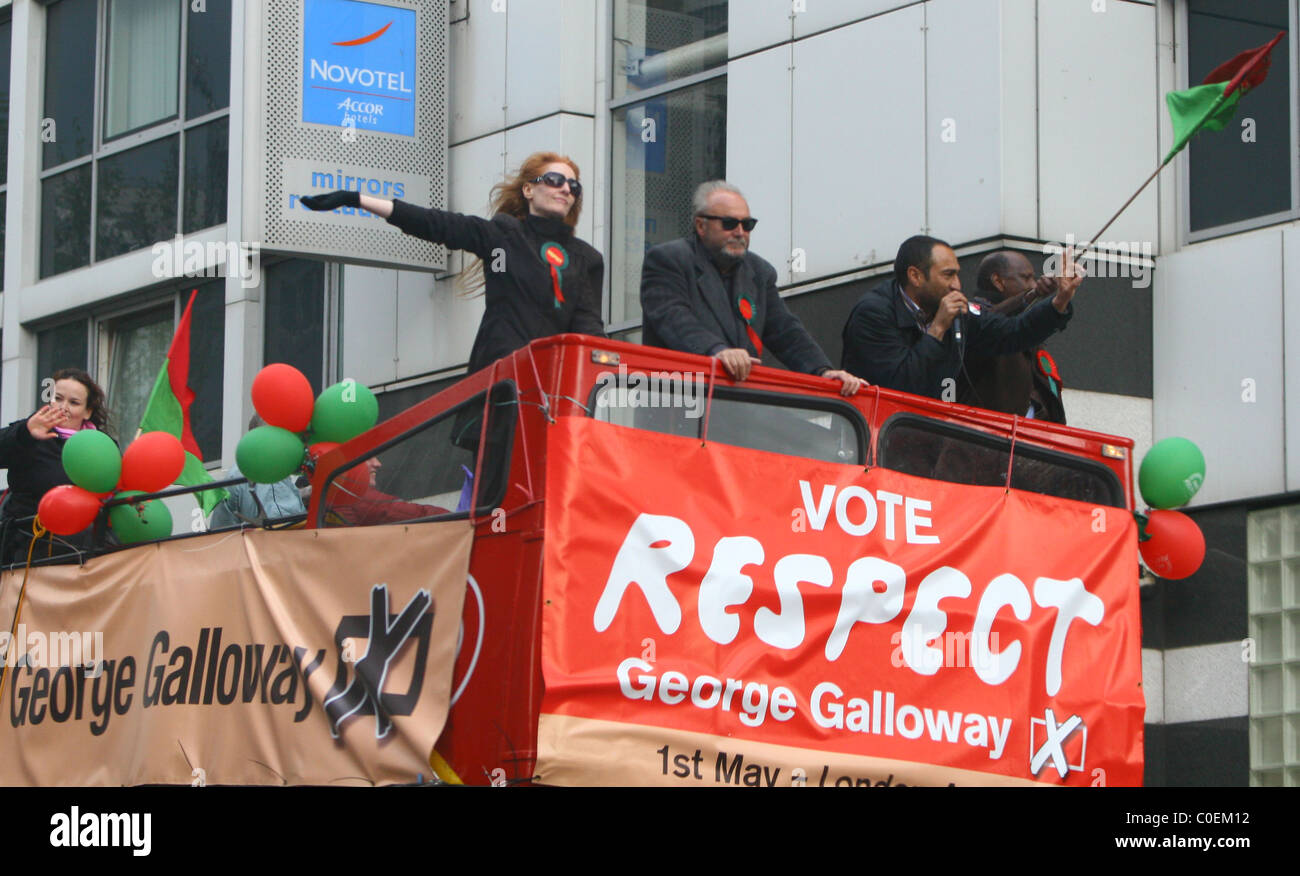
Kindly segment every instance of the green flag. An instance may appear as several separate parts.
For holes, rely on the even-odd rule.
[[[1201,85],[1186,90],[1166,93],[1166,101],[1174,131],[1174,144],[1162,161],[1162,167],[1184,148],[1193,135],[1202,130],[1221,131],[1232,118],[1242,95],[1263,82],[1267,75],[1272,49],[1286,33],[1280,31],[1270,42],[1262,46],[1244,51],[1210,72]]]
[[[197,288],[193,293],[182,316],[168,353],[152,389],[140,426],[140,431],[162,431],[171,434],[180,440],[186,452],[185,466],[176,482],[187,487],[214,481],[203,466],[201,452],[191,430],[189,408],[196,394],[188,387],[190,351],[190,319]],[[222,487],[194,493],[206,516],[210,515],[215,506],[229,495]]]

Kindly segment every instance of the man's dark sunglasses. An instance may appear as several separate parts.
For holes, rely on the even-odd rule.
[[[751,232],[756,225],[758,219],[751,217],[742,219],[705,214],[696,214],[701,218],[716,220],[720,222],[723,229],[727,231],[733,230],[739,225],[743,228],[745,232]]]
[[[565,178],[564,175],[558,172],[547,172],[532,180],[534,184],[539,183],[543,183],[552,188],[561,188],[567,182],[572,195],[576,198],[581,197],[582,186],[579,180],[572,178]]]

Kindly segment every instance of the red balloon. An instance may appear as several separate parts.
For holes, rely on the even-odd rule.
[[[166,432],[155,431],[142,434],[126,450],[122,458],[121,486],[125,490],[137,490],[148,493],[160,491],[174,483],[183,470],[186,459],[183,444],[174,436]]]
[[[63,536],[75,534],[87,528],[93,523],[101,505],[101,500],[83,488],[68,484],[57,486],[47,491],[40,501],[37,515],[41,525],[54,534]]]
[[[307,452],[310,459],[313,464],[317,463],[322,456],[340,446],[339,442],[329,442],[318,442],[310,445]]]
[[[309,381],[298,369],[284,363],[274,363],[264,367],[255,377],[251,390],[252,401],[257,412],[268,425],[276,426],[298,434],[308,429],[311,421],[315,400]]]
[[[1181,512],[1170,510],[1152,510],[1147,513],[1148,521],[1144,531],[1152,538],[1139,543],[1139,549],[1144,562],[1155,574],[1164,579],[1177,580],[1189,577],[1199,569],[1204,559],[1206,548],[1203,534],[1194,520]]]

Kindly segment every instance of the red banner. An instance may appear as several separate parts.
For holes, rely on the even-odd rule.
[[[1135,523],[1126,510],[989,487],[974,487],[661,435],[574,417],[562,419],[549,430],[542,660],[546,687],[540,717],[538,775],[548,783],[831,785],[1002,784],[1137,785],[1142,779],[1143,717]]]

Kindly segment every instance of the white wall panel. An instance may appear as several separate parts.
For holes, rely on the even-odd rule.
[[[395,358],[397,331],[397,270],[347,265],[343,269],[343,302],[340,326],[342,337],[341,371],[345,375],[369,386],[390,382],[397,377]]]
[[[1172,649],[1164,651],[1164,723],[1171,724],[1240,716],[1249,714],[1249,665],[1241,659],[1242,643],[1233,641],[1209,645]]]
[[[734,0],[728,4],[728,56],[733,57],[773,46],[778,43],[790,41],[792,34],[792,0]]]
[[[1001,0],[1000,67],[1000,83],[1001,231],[1005,234],[1036,239],[1040,237],[1038,226],[1038,141],[1036,127],[1038,114],[1037,93],[1036,24],[1036,0]]]
[[[1096,13],[1090,0],[1054,0],[1038,4],[1039,128],[1038,132],[1042,235],[1060,241],[1069,233],[1081,240],[1093,235],[1154,169],[1160,158],[1157,141],[1158,114],[1165,112],[1155,79],[1155,14],[1153,6],[1111,1]],[[1157,199],[1155,186],[1149,188],[1102,238],[1108,241],[1155,241],[1157,236]]]
[[[893,259],[901,240],[920,232],[925,223],[924,117],[923,18],[919,5],[794,43],[792,245],[807,250],[807,279]]]
[[[926,6],[926,82],[927,125],[926,175],[927,221],[935,236],[955,242],[973,240],[997,234],[1000,229],[999,77],[999,0],[935,0]]]
[[[468,7],[469,18],[449,26],[449,75],[452,81],[450,113],[449,142],[456,143],[502,129],[505,124],[506,84],[506,14],[492,11],[492,0],[461,0],[453,11]]]
[[[789,70],[792,48],[787,44],[730,63],[728,67],[726,172],[728,180],[745,192],[751,214],[761,220],[751,235],[751,250],[771,263],[778,271],[778,285],[788,285],[791,281],[789,257],[791,253],[791,74]]]
[[[1275,229],[1195,245],[1162,259],[1155,275],[1153,310],[1153,368],[1154,440],[1176,435],[1192,439],[1204,453],[1207,465],[1206,482],[1193,501],[1199,505],[1279,492],[1284,490],[1282,383],[1283,324],[1282,303],[1282,234]],[[1246,379],[1255,395],[1243,397]]]
[[[398,305],[401,318],[398,329],[399,377],[407,377],[466,364],[484,309],[484,299],[481,294],[466,298],[455,286],[452,278],[435,281],[428,275],[405,271],[398,281]]]
[[[591,118],[566,114],[557,114],[505,131],[506,156],[505,167],[512,173],[530,154],[540,151],[552,151],[567,155],[577,162],[584,182],[588,181],[593,165],[594,123]],[[584,208],[577,226],[577,236],[600,249],[600,243],[592,241],[593,210],[584,193]]]
[[[595,4],[587,0],[517,0],[506,6],[508,56],[506,60],[506,124],[514,125],[559,111],[593,113],[595,109]]]
[[[802,11],[795,16],[795,35],[797,39],[831,28],[842,25],[908,5],[916,0],[805,0]],[[740,4],[747,0],[739,0]]]
[[[1141,650],[1143,689],[1146,706],[1144,724],[1158,724],[1164,722],[1164,710],[1163,706],[1164,682],[1163,651],[1145,648]]]
[[[1068,385],[1071,375],[1068,371],[1062,375],[1067,385],[1063,390],[1062,399],[1069,426],[1129,438],[1135,442],[1132,456],[1135,488],[1138,465],[1152,444],[1153,408],[1151,399],[1106,393],[1070,389]]]
[[[1284,310],[1283,343],[1284,389],[1288,391],[1285,397],[1285,484],[1288,491],[1300,490],[1300,228],[1292,226],[1283,229],[1283,257],[1284,273],[1283,280]]]

